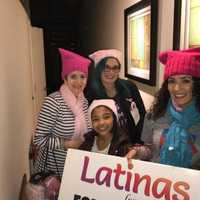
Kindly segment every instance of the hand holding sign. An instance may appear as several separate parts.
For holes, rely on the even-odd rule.
[[[127,159],[119,157],[100,154],[70,149],[68,152],[68,156],[66,160],[64,172],[60,191],[59,200],[73,199],[88,199],[99,200],[106,199],[125,200],[127,197],[135,200],[150,200],[154,199],[167,200],[190,200],[188,199],[199,200],[197,184],[200,178],[200,172],[195,170],[180,168],[136,160],[134,160],[134,166],[132,170],[127,169]]]

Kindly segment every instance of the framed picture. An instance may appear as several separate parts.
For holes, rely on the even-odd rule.
[[[173,49],[175,50],[179,50],[180,48],[180,40],[181,24],[181,12],[182,4],[182,0],[175,0],[174,3],[174,22],[173,37]]]
[[[174,9],[174,23],[173,44],[173,49],[175,50],[189,48],[200,46],[200,36],[199,38],[200,32],[200,20],[199,22],[200,14],[200,1],[198,0],[175,0]]]
[[[157,16],[158,4],[157,0],[141,0],[141,1],[129,7],[124,10],[124,15],[125,49],[125,77],[153,86],[156,84],[156,66],[157,44]]]

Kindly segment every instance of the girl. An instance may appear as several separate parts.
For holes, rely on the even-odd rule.
[[[93,129],[85,135],[85,141],[80,147],[81,150],[85,150],[100,153],[119,156],[125,156],[127,153],[130,146],[130,145],[127,134],[125,133],[119,128],[117,120],[117,111],[115,103],[112,99],[103,99],[99,100],[94,100],[90,106],[89,109],[89,117],[91,121],[92,127]]]

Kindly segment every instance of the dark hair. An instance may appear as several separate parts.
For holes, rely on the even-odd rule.
[[[157,93],[155,94],[153,103],[150,108],[150,111],[147,116],[149,118],[155,119],[154,120],[162,116],[163,116],[166,111],[167,106],[170,96],[168,89],[168,81],[166,81],[168,80],[164,81],[161,87]]]
[[[196,103],[197,110],[200,112],[200,78],[194,77],[193,78],[193,96],[194,96],[196,100],[195,104]]]
[[[126,139],[127,142],[129,142],[128,132],[120,127],[116,116],[113,112],[113,126],[111,131],[113,135],[113,141],[118,141],[119,143],[120,138],[122,138]]]
[[[111,56],[107,56],[109,57],[105,57],[98,62],[100,63],[97,63],[96,69],[98,72],[98,69],[101,74],[104,69],[105,69],[107,60],[111,58],[115,59],[117,62],[120,68],[121,68],[121,64],[119,60],[115,57]]]
[[[85,97],[87,93],[90,89],[91,85],[93,81],[94,74],[95,70],[94,61],[93,60],[89,58],[91,61],[91,63],[88,68],[88,79],[86,85],[84,89],[84,91]]]
[[[113,134],[114,136],[115,132],[116,134],[119,128],[119,126],[116,115],[115,116],[114,112],[112,112],[113,114],[113,126],[111,131]]]
[[[89,85],[89,89],[96,95],[93,95],[97,98],[108,98],[105,87],[103,85],[101,79],[101,75],[106,66],[106,63],[109,58],[113,58],[116,59],[121,69],[121,65],[118,59],[114,57],[106,57],[101,60],[100,60],[95,69],[93,72],[93,78],[88,85]],[[129,87],[124,82],[122,79],[118,78],[115,83],[117,89],[118,88],[120,92],[120,95],[127,97],[127,98],[132,96]],[[87,92],[85,92],[85,93],[87,97]],[[88,92],[90,92],[89,90]]]
[[[95,79],[92,84],[94,91],[98,94],[96,95],[100,98],[106,98],[107,96],[106,92],[101,80],[101,75],[106,66],[106,63],[109,58],[111,58],[115,59],[118,63],[121,69],[121,65],[118,59],[114,57],[106,57],[99,61],[99,62],[96,67],[95,74]]]
[[[157,92],[155,96],[154,101],[150,109],[150,111],[147,116],[147,117],[152,119],[155,120],[161,117],[165,114],[170,97],[170,95],[168,89],[168,80],[165,80],[162,85],[158,92]],[[200,112],[200,78],[193,77],[193,95],[196,101],[196,106],[198,111]]]

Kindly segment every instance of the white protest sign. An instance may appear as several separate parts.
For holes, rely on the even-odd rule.
[[[134,167],[130,170],[128,167],[126,158],[88,152],[86,151],[75,150],[69,149],[68,152],[65,164],[64,172],[60,189],[59,200],[157,200],[155,199],[164,200],[200,200],[199,181],[200,183],[200,171],[181,168],[136,160],[133,160]]]

